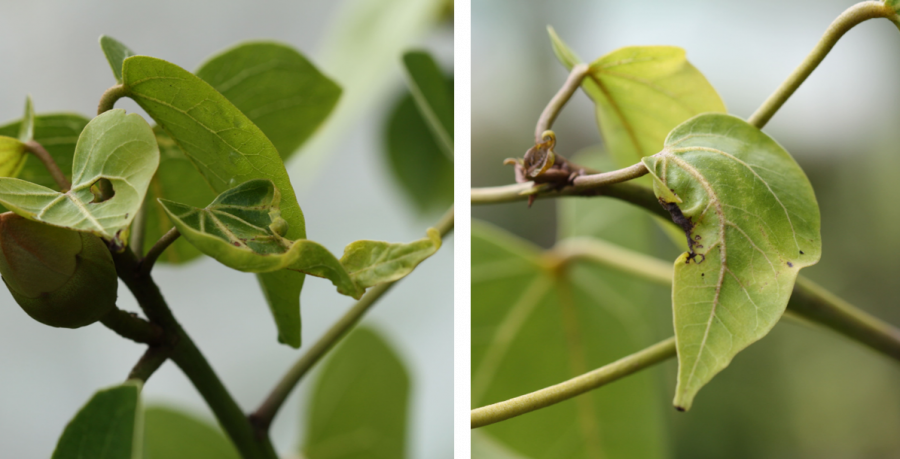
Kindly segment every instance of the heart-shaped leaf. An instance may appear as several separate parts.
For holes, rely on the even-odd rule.
[[[137,459],[141,458],[141,427],[140,392],[143,384],[137,380],[130,380],[120,385],[98,391],[67,425],[59,440],[51,459]]]
[[[678,384],[674,404],[681,409],[688,410],[697,391],[728,364],[737,353],[768,333],[784,312],[799,270],[818,262],[821,252],[819,209],[812,187],[800,167],[784,149],[760,130],[733,116],[721,114],[704,114],[687,121],[671,132],[661,153],[642,159],[654,178],[654,189],[661,202],[673,215],[673,220],[684,228],[691,250],[676,259],[673,289],[674,322],[679,362]]]
[[[420,111],[411,94],[407,93],[400,98],[389,116],[386,128],[386,146],[387,160],[397,182],[404,190],[407,197],[423,212],[433,211],[446,209],[453,201],[453,160],[444,153],[432,130]],[[452,91],[452,79],[447,79],[447,87]]]
[[[91,120],[82,132],[77,143],[73,160],[72,189],[64,194],[24,180],[12,178],[0,178],[0,203],[21,216],[52,225],[93,233],[108,240],[116,239],[121,231],[128,227],[144,198],[148,184],[158,165],[159,154],[155,138],[148,124],[137,114],[126,115],[123,109],[109,111]]]
[[[156,406],[147,408],[144,412],[144,426],[143,459],[240,459],[240,455],[230,440],[222,433],[220,428],[177,410]]]
[[[315,242],[303,239],[292,241],[282,236],[289,231],[289,223],[281,217],[278,204],[281,200],[278,190],[270,180],[252,180],[221,194],[208,206],[202,209],[164,200],[159,200],[172,221],[186,239],[202,252],[230,267],[241,271],[263,273],[285,269],[298,271],[331,280],[340,293],[359,299],[368,287],[399,279],[411,272],[420,262],[434,254],[442,243],[437,230],[429,229],[429,237],[406,244],[397,244],[375,241],[357,241],[348,245],[341,260],[336,259],[327,249]]]
[[[724,104],[715,90],[701,73],[687,61],[683,49],[670,46],[631,46],[614,51],[590,63],[590,72],[581,85],[595,103],[597,120],[606,147],[621,166],[632,165],[642,157],[659,152],[669,132],[679,124],[696,115],[706,112],[726,112]],[[551,27],[549,33],[557,57],[569,70],[581,61],[556,34]]]
[[[556,384],[602,366],[640,349],[654,340],[648,333],[655,302],[646,300],[650,294],[659,294],[645,284],[623,273],[579,263],[561,269],[537,247],[506,232],[477,221],[472,222],[472,408],[505,400]],[[543,409],[478,429],[517,454],[537,459],[566,458],[663,458],[667,449],[664,416],[659,409],[660,391],[653,373],[644,372],[630,376],[628,380],[610,385]],[[638,241],[635,235],[623,234],[624,239]],[[619,214],[627,214],[617,209],[611,209]]]
[[[453,106],[452,91],[447,85],[446,79],[434,59],[429,53],[422,51],[413,51],[404,54],[403,61],[409,80],[409,87],[419,109],[446,156],[451,159],[453,158]]]
[[[35,115],[33,126],[34,133],[33,139],[44,147],[67,177],[71,180],[72,161],[78,137],[90,120],[78,114],[63,113],[55,114]],[[56,190],[58,186],[43,164],[36,158],[25,155],[24,166],[16,177]],[[23,127],[22,119],[0,127],[0,135],[8,137],[18,137]]]
[[[406,458],[408,406],[410,399],[409,376],[402,362],[381,336],[365,327],[351,333],[334,351],[324,366],[312,392],[311,406],[307,414],[307,430],[304,438],[303,457],[310,459]]]
[[[122,43],[110,36],[102,35],[99,40],[101,48],[114,74],[115,78],[118,83],[123,83],[122,72],[122,68],[124,60],[136,54],[133,51]]]
[[[175,65],[159,59],[143,56],[134,56],[125,60],[123,66],[123,82],[126,94],[138,103],[172,138],[216,192],[223,192],[241,183],[255,179],[271,179],[281,194],[281,216],[290,224],[286,237],[293,239],[305,239],[305,222],[286,171],[277,150],[260,129],[220,93],[200,78]],[[303,274],[295,271],[261,273],[260,282],[279,330],[279,341],[298,348],[301,344],[300,329],[299,295],[304,279]]]
[[[341,88],[333,81],[321,73],[308,59],[291,47],[276,42],[246,42],[219,53],[208,60],[196,71],[196,75],[207,82],[223,95],[260,128],[274,145],[285,162],[318,128],[333,110],[341,94]]]

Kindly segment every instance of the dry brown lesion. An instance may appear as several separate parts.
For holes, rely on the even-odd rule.
[[[546,130],[542,135],[542,141],[537,143],[526,152],[523,158],[507,158],[503,163],[507,165],[514,165],[516,182],[521,183],[533,182],[535,186],[542,185],[549,185],[553,189],[559,189],[573,185],[576,177],[598,172],[571,162],[553,151],[556,143],[556,137],[554,131]],[[529,199],[529,208],[534,200],[534,194]]]

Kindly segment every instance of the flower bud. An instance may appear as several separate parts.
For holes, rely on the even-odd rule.
[[[77,328],[93,323],[115,308],[118,284],[115,267],[109,250],[101,239],[91,234],[48,225],[30,220],[9,212],[0,215],[0,275],[18,304],[35,320],[54,327]]]

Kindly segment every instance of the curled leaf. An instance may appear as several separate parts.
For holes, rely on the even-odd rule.
[[[676,259],[673,289],[674,322],[679,363],[678,384],[674,403],[679,409],[688,410],[695,395],[713,376],[726,367],[737,353],[767,334],[784,312],[799,270],[818,262],[821,252],[819,209],[812,187],[802,170],[786,151],[763,132],[738,118],[722,114],[704,114],[687,121],[671,132],[661,153],[642,159],[654,178],[656,195],[673,216],[673,221],[684,229],[690,250]]]
[[[158,165],[159,154],[155,138],[149,125],[137,114],[126,115],[123,109],[109,111],[91,120],[79,136],[73,159],[72,188],[66,194],[28,181],[12,178],[0,178],[0,203],[23,217],[48,224],[93,233],[107,240],[117,240],[120,232],[129,226],[142,202],[150,180]],[[104,178],[112,188],[113,197],[96,203],[92,188]]]
[[[266,273],[284,269],[297,271],[331,280],[340,293],[359,299],[368,287],[401,278],[440,247],[440,237],[435,230],[429,230],[429,237],[407,244],[393,244],[376,241],[357,241],[347,246],[344,256],[340,261],[321,245],[313,241],[302,239],[292,241],[282,235],[289,233],[289,224],[281,215],[279,204],[281,198],[278,190],[270,180],[251,180],[220,194],[207,208],[198,208],[160,199],[164,209],[184,237],[200,251],[229,267],[245,272]]]

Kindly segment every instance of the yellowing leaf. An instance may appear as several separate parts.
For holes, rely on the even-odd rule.
[[[23,180],[12,178],[0,178],[0,203],[21,216],[52,225],[93,233],[108,240],[117,239],[120,232],[127,228],[143,200],[148,184],[158,165],[159,154],[155,138],[149,125],[137,114],[126,115],[123,109],[109,111],[91,120],[79,136],[73,159],[72,189],[65,193]],[[106,200],[97,193],[108,184],[114,194]]]
[[[27,158],[27,154],[25,146],[21,141],[10,137],[0,136],[0,177],[16,177],[20,173],[24,166]]]
[[[583,89],[595,101],[598,124],[607,149],[622,167],[633,164],[643,157],[660,151],[669,132],[679,124],[696,115],[707,112],[726,112],[725,106],[715,90],[701,73],[687,61],[683,49],[670,46],[631,46],[614,51],[590,63],[590,72],[582,84]],[[551,28],[550,37],[559,60],[569,69],[580,62],[576,56]]]
[[[679,363],[678,385],[674,403],[680,409],[689,409],[697,391],[729,364],[734,355],[768,333],[784,312],[799,270],[818,262],[821,252],[820,215],[813,189],[802,170],[784,149],[760,130],[733,116],[720,114],[705,114],[692,119],[673,130],[660,153],[642,160],[653,175],[658,198],[665,202],[661,189],[678,196],[682,202],[664,204],[683,227],[692,250],[676,259],[673,292],[674,321]]]

